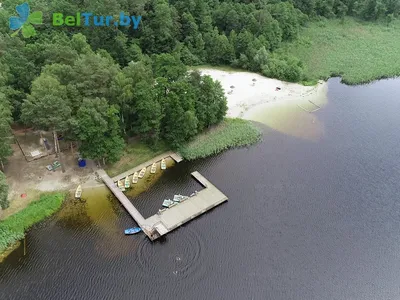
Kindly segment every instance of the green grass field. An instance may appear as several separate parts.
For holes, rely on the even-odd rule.
[[[359,23],[352,19],[346,19],[344,23],[339,20],[330,20],[311,23],[301,33],[298,41],[284,46],[282,51],[287,52],[299,58],[304,64],[305,82],[314,82],[320,79],[326,79],[332,76],[336,76],[341,75],[344,83],[351,84],[357,84],[366,83],[377,79],[393,77],[400,75],[400,21],[397,21],[387,26],[383,24],[365,23]]]
[[[161,154],[170,150],[165,144],[161,143],[155,147],[150,147],[143,143],[138,141],[130,143],[126,146],[125,151],[123,155],[119,161],[113,164],[107,166],[105,169],[109,175],[111,177],[115,176],[131,169],[138,165],[143,163]]]
[[[250,121],[239,119],[225,119],[223,122],[207,131],[197,136],[194,140],[183,147],[179,151],[184,158],[188,160],[192,160],[206,157],[217,154],[227,149],[251,145],[259,141],[261,137],[261,133]]]
[[[23,210],[11,216],[0,222],[0,254],[7,249],[7,248],[23,238],[25,233],[30,227],[46,218],[50,216],[60,208],[66,195],[62,193],[57,193],[53,194],[43,194],[38,201],[33,202]]]

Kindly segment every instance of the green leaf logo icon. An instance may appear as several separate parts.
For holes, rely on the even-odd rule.
[[[43,15],[41,11],[36,11],[30,14],[30,8],[27,2],[17,6],[16,10],[19,16],[14,16],[10,17],[9,22],[9,26],[11,30],[17,30],[11,36],[16,36],[21,31],[24,38],[28,38],[36,35],[36,31],[32,25],[37,25],[43,23]]]

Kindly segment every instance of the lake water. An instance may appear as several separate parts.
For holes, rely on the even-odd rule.
[[[86,192],[86,202],[71,201],[56,215],[33,229],[27,235],[25,256],[23,244],[0,265],[0,299],[204,299],[303,299],[307,300],[338,299],[400,299],[400,293],[400,105],[398,88],[400,80],[385,80],[365,86],[351,87],[340,84],[338,79],[330,79],[328,89],[328,103],[315,114],[318,134],[308,138],[265,127],[263,142],[251,148],[228,151],[216,157],[194,162],[183,162],[167,170],[150,189],[132,200],[146,217],[155,213],[164,198],[177,193],[188,194],[201,188],[190,176],[190,172],[198,170],[230,198],[227,202],[171,233],[159,241],[152,243],[143,235],[125,237],[122,230],[135,224],[119,203],[103,190]],[[299,118],[297,127],[310,128],[311,119]]]

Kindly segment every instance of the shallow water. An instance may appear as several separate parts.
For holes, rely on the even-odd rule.
[[[0,299],[250,299],[344,299],[399,299],[400,241],[400,167],[399,154],[400,102],[396,97],[400,80],[384,80],[367,86],[351,87],[340,84],[337,78],[329,81],[328,104],[314,115],[323,125],[323,131],[317,139],[312,140],[265,127],[263,142],[251,148],[228,151],[215,157],[194,162],[183,162],[167,170],[152,186],[150,190],[131,199],[146,217],[155,213],[164,198],[171,197],[176,193],[188,194],[201,188],[190,176],[190,172],[198,170],[229,197],[229,201],[176,230],[153,244],[144,235],[124,236],[122,230],[135,224],[116,200],[101,190],[85,195],[86,202],[71,200],[57,215],[33,229],[27,236],[27,252],[24,257],[22,246],[8,257],[0,266]]]
[[[255,106],[244,113],[244,118],[250,120],[262,123],[279,132],[299,138],[315,141],[319,140],[324,134],[325,129],[324,120],[319,117],[319,114],[308,112],[323,108],[328,104],[327,94],[328,90],[327,85],[324,84],[314,89],[318,92],[309,92],[308,94],[300,95],[298,99],[285,100],[277,101],[278,102],[273,101]],[[278,90],[276,93],[280,93]]]

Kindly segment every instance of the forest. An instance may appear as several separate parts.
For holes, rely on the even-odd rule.
[[[28,1],[32,11],[43,11],[43,24],[35,26],[36,36],[24,39],[21,34],[12,38],[8,23],[9,17],[16,15],[15,7],[22,3],[15,0],[3,0],[0,10],[0,160],[2,165],[11,154],[10,126],[13,122],[61,133],[68,139],[79,142],[81,153],[88,158],[110,162],[118,160],[123,150],[126,138],[134,136],[150,144],[164,142],[176,149],[205,129],[223,120],[227,110],[226,98],[220,84],[196,72],[188,72],[188,66],[207,64],[212,65],[227,65],[261,73],[266,76],[293,82],[308,81],[307,75],[303,71],[303,63],[293,55],[278,51],[284,43],[295,41],[302,27],[321,18],[342,18],[348,16],[367,21],[390,22],[397,17],[400,11],[400,3],[396,0],[293,0],[289,1],[267,0],[133,0],[44,0]],[[56,12],[71,15],[85,11],[94,12],[98,15],[113,15],[116,19],[122,10],[127,15],[139,15],[143,18],[137,31],[127,27],[81,27],[53,26],[51,22],[52,13]]]

